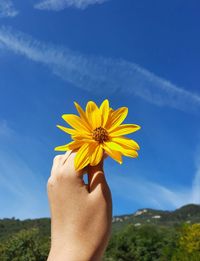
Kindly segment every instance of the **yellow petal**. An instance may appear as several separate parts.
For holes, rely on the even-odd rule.
[[[123,149],[122,152],[123,155],[129,157],[135,158],[138,157],[138,152],[132,149],[132,150],[127,149]]]
[[[106,142],[106,144],[111,150],[115,150],[121,152],[124,156],[133,157],[133,158],[138,157],[138,153],[133,149],[128,149],[123,146],[120,145],[114,142]]]
[[[107,143],[106,141],[106,145],[112,150],[121,151],[122,147],[123,146],[121,146],[117,143],[111,141],[108,141]]]
[[[90,163],[91,166],[96,166],[101,160],[103,156],[103,147],[102,149],[101,145],[96,145],[96,147],[91,156]]]
[[[131,139],[121,136],[117,137],[113,137],[112,140],[112,141],[117,143],[122,146],[128,149],[130,149],[139,150],[140,148],[137,142]]]
[[[56,125],[58,128],[67,133],[71,135],[75,135],[79,133],[76,131],[76,130],[64,127],[65,126]]]
[[[74,102],[75,106],[77,110],[80,115],[81,119],[82,119],[89,130],[93,130],[92,129],[89,123],[85,113],[81,106],[76,102]]]
[[[68,148],[68,144],[63,145],[59,146],[58,146],[53,149],[56,151],[67,151],[71,149]]]
[[[109,131],[111,131],[117,127],[123,122],[126,117],[128,113],[128,108],[126,107],[122,107],[118,109],[112,112],[111,111],[111,115],[110,120],[109,119],[107,126],[106,124],[106,129]]]
[[[100,110],[97,106],[93,101],[89,101],[87,104],[86,109],[86,115],[88,119],[90,124],[91,124],[93,130],[101,126],[101,114]]]
[[[107,146],[107,142],[105,143],[102,144],[102,145],[107,154],[116,161],[121,164],[122,164],[122,156],[121,152],[112,150]]]
[[[65,114],[61,116],[63,117],[62,118],[70,125],[75,129],[79,131],[80,131],[84,132],[89,133],[89,131],[85,124],[84,123],[81,118],[76,115],[72,114]]]
[[[73,141],[67,144],[56,147],[54,150],[58,151],[62,151],[75,150],[81,147],[84,143],[83,141]]]
[[[77,141],[73,141],[68,144],[68,148],[71,150],[76,150],[80,148],[85,142],[82,140],[75,140]]]
[[[109,135],[111,137],[121,136],[124,135],[129,134],[136,131],[140,129],[140,126],[133,124],[123,124],[119,126],[110,132]]]
[[[102,123],[101,126],[104,127],[105,127],[106,124],[108,119],[109,113],[109,102],[107,99],[103,101],[100,107],[101,115],[102,119]]]
[[[104,129],[109,129],[107,128],[112,126],[109,124],[111,122],[112,114],[114,110],[110,107],[109,110],[107,122],[104,127],[106,128]]]
[[[92,144],[86,143],[84,143],[80,148],[77,153],[75,157],[75,168],[76,170],[80,170],[82,169],[89,164],[90,156],[89,149],[91,145]]]
[[[85,133],[81,133],[80,131],[80,134],[73,135],[71,136],[73,140],[82,140],[87,142],[94,141],[92,138],[92,135]]]

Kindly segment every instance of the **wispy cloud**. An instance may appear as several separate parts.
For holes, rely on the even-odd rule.
[[[137,205],[142,205],[142,207],[147,207],[161,209],[175,209],[187,204],[193,203],[196,204],[200,204],[200,166],[199,166],[194,176],[193,183],[192,187],[188,187],[177,185],[173,189],[141,177],[141,175],[135,175],[132,177],[122,176],[118,175],[114,177],[108,177],[109,182],[111,186],[113,194],[118,195],[121,199]],[[125,192],[121,188],[125,188]]]
[[[142,208],[146,207],[167,210],[171,210],[176,209],[184,205],[189,204],[200,204],[200,146],[198,146],[196,151],[194,154],[194,165],[196,169],[193,174],[192,179],[191,185],[183,185],[176,183],[171,187],[151,180],[150,174],[148,179],[144,178],[144,172],[136,168],[131,176],[117,175],[107,175],[108,181],[111,186],[113,194],[115,195],[123,201],[127,203],[127,201],[132,205],[138,205]],[[113,173],[118,171],[115,169],[109,172]],[[121,189],[121,188],[125,188],[125,191]],[[118,203],[114,201],[114,205]]]
[[[195,176],[193,180],[192,197],[193,202],[199,204],[200,204],[200,148],[198,148],[196,154],[197,155],[196,158],[195,162],[196,168],[196,172]]]
[[[0,145],[1,143],[0,153],[0,203],[2,210],[0,214],[0,218],[9,217],[15,216],[15,217],[23,219],[26,218],[36,218],[49,215],[47,198],[46,191],[46,181],[42,175],[42,174],[32,170],[32,168],[20,154],[16,150],[16,144],[20,139],[20,142],[27,139],[25,136],[21,137],[16,131],[11,128],[5,120],[0,120]],[[27,144],[32,147],[36,146],[33,138]]]
[[[41,1],[35,5],[35,8],[43,10],[53,10],[58,11],[66,8],[71,7],[82,9],[84,9],[91,5],[97,4],[101,4],[109,0],[43,0]]]
[[[191,186],[185,186],[178,184],[174,184],[173,188],[168,187],[162,184],[146,179],[142,177],[141,173],[138,173],[131,177],[116,175],[113,179],[113,175],[108,176],[110,183],[112,186],[112,190],[116,195],[120,196],[120,198],[136,204],[141,205],[142,201],[142,207],[147,207],[161,209],[165,210],[168,209],[175,209],[187,204],[200,204],[200,147],[198,147],[195,154],[194,163],[196,170],[194,173]],[[122,187],[126,188],[126,193],[121,189]]]
[[[179,87],[163,78],[158,76],[135,63],[126,61],[121,59],[115,59],[85,55],[73,51],[67,48],[59,47],[50,44],[46,44],[36,40],[29,36],[20,32],[13,30],[8,27],[0,27],[0,46],[17,54],[24,56],[29,59],[47,66],[52,72],[64,80],[82,89],[100,94],[102,93],[109,94],[117,92],[123,95],[135,95],[149,102],[158,106],[166,106],[184,111],[198,111],[200,108],[200,95],[190,92]]]
[[[12,130],[8,125],[7,121],[5,120],[1,120],[0,123],[0,138],[10,137],[11,136],[13,132]]]
[[[16,17],[14,16],[18,15],[19,12],[15,9],[13,2],[10,0],[0,0],[0,17]]]
[[[122,199],[128,201],[133,204],[138,204],[144,207],[148,207],[160,209],[174,209],[190,203],[199,203],[193,201],[192,194],[192,189],[187,188],[183,187],[179,187],[174,190],[166,187],[160,184],[134,176],[134,178],[118,176],[115,176],[114,179],[110,178],[110,183],[112,188],[112,192],[117,195]],[[125,193],[121,188],[125,188]]]

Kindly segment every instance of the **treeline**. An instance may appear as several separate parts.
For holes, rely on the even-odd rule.
[[[186,224],[175,227],[160,227],[153,225],[144,225],[136,227],[135,225],[130,224],[121,230],[113,234],[110,241],[104,256],[104,261],[181,261],[200,261],[200,224]],[[0,261],[46,261],[50,246],[50,236],[42,234],[39,228],[23,229],[8,237],[1,238],[0,243]]]
[[[140,227],[136,227],[132,224],[130,224],[121,231],[113,235],[111,239],[105,255],[104,261],[200,261],[200,224],[183,224],[182,226],[172,227],[160,227],[149,225],[144,225]]]

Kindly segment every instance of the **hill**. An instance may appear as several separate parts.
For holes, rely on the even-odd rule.
[[[147,208],[138,210],[133,214],[117,216],[113,216],[113,232],[107,248],[104,254],[103,261],[166,261],[170,260],[183,261],[195,261],[200,260],[200,205],[189,204],[173,211],[166,211]],[[23,261],[46,261],[50,247],[50,218],[31,219],[21,220],[13,218],[10,219],[6,218],[0,220],[0,261]]]
[[[113,225],[113,232],[117,231],[121,229],[128,224],[132,224],[137,227],[145,224],[161,226],[174,226],[178,225],[182,223],[200,223],[200,205],[190,204],[182,207],[173,211],[169,211],[157,210],[148,208],[140,209],[134,213],[128,215],[114,216],[112,221]],[[0,240],[4,239],[17,232],[23,229],[38,228],[42,236],[50,236],[50,219],[48,218],[31,219],[21,220],[13,218],[10,219],[6,218],[4,219],[0,219]]]
[[[174,226],[178,225],[182,223],[186,223],[190,224],[195,223],[199,223],[200,221],[200,205],[193,204],[189,204],[173,211],[167,211],[151,209],[150,208],[140,209],[134,213],[129,215],[114,216],[113,219],[113,230],[118,230],[128,224],[133,224],[136,226],[140,226],[146,224],[148,224],[160,226]]]

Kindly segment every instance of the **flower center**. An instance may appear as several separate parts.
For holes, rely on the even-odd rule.
[[[107,131],[103,128],[101,127],[96,128],[94,131],[93,129],[92,138],[100,143],[104,143],[103,142],[108,140],[108,135]]]

